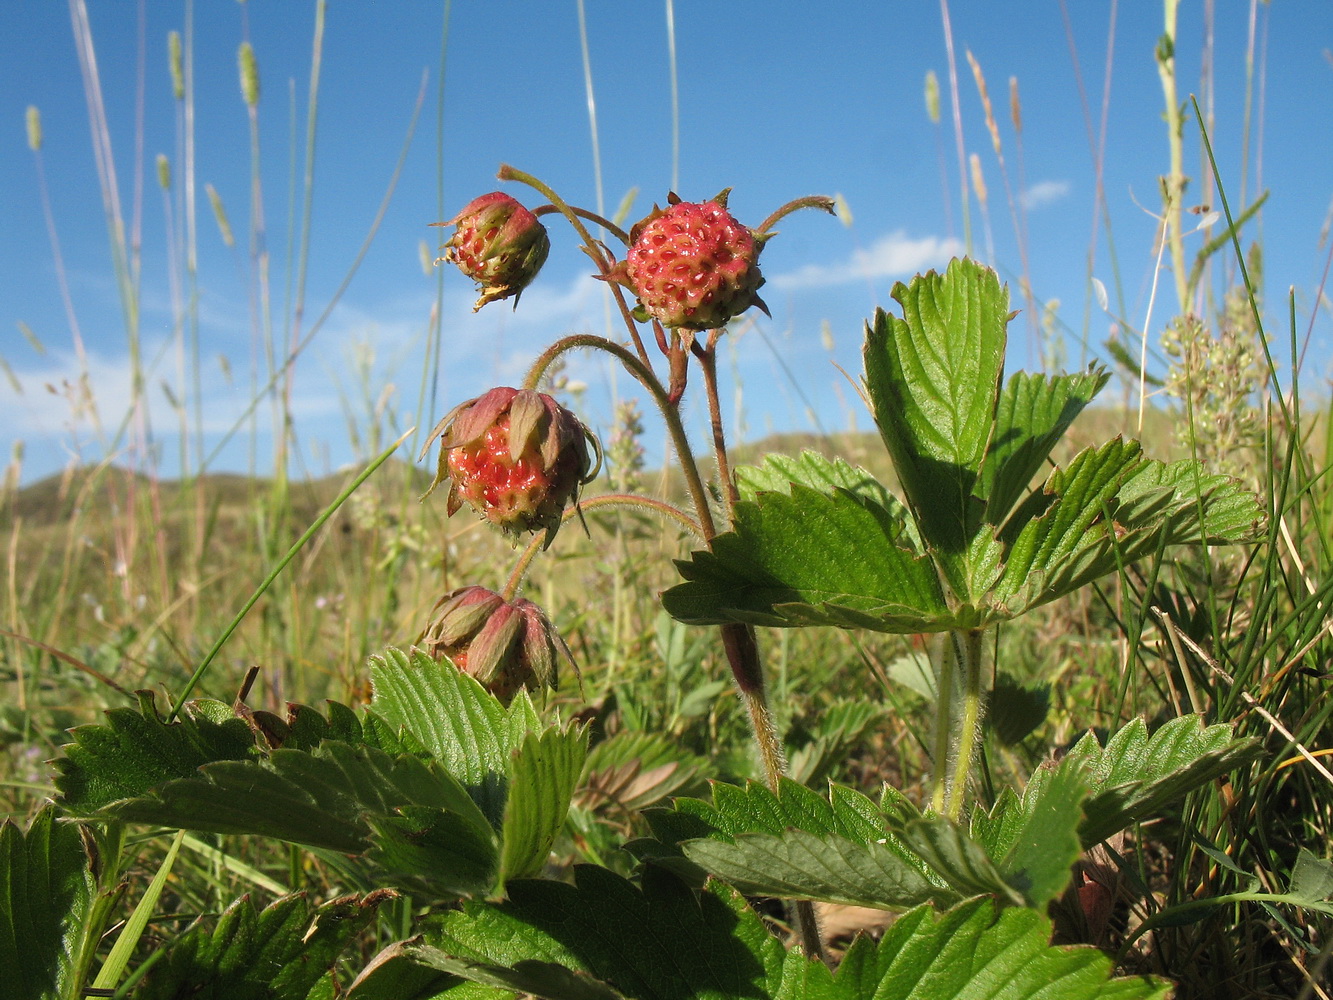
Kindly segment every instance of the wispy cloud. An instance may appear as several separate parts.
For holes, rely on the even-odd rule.
[[[905,276],[942,263],[964,251],[961,242],[952,238],[926,237],[913,240],[902,231],[897,231],[878,240],[868,249],[855,251],[848,259],[830,264],[811,264],[792,272],[770,278],[771,285],[786,290],[822,287],[883,278]]]
[[[1024,207],[1030,210],[1040,208],[1055,203],[1068,195],[1071,187],[1070,182],[1063,180],[1049,180],[1035,183],[1022,193],[1021,200]]]

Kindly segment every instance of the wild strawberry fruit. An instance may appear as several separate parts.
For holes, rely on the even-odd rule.
[[[501,595],[480,586],[469,586],[445,595],[434,607],[432,619],[422,638],[428,652],[435,660],[447,656],[460,670],[472,676],[495,695],[508,702],[521,687],[542,686],[556,688],[558,681],[558,664],[561,660],[577,671],[570,650],[540,607],[524,598],[506,602]]]
[[[450,482],[447,509],[451,517],[465,501],[490,522],[516,538],[525,532],[546,531],[545,545],[549,545],[559,527],[564,509],[577,499],[579,488],[594,478],[600,465],[600,449],[595,439],[575,415],[544,393],[500,386],[455,408],[434,428],[422,454],[438,436],[442,439],[437,474],[426,495],[447,478]]]
[[[633,290],[644,310],[667,327],[699,331],[720,327],[753,305],[768,313],[768,309],[756,293],[764,281],[757,262],[766,238],[740,224],[726,209],[729,188],[707,203],[684,203],[673,193],[668,196],[669,207],[665,211],[654,205],[654,211],[630,230],[631,244],[624,259],[605,277]]]
[[[536,276],[548,256],[550,244],[546,229],[528,209],[504,192],[492,192],[472,200],[452,219],[435,225],[456,225],[456,232],[442,246],[445,252],[443,259],[454,263],[466,275],[478,283],[481,295],[474,307],[475,312],[488,303],[513,296],[516,307],[519,294]]]

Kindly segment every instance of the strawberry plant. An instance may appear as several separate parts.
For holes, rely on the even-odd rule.
[[[898,312],[878,311],[866,328],[863,390],[900,483],[902,498],[864,469],[809,453],[732,467],[719,402],[716,352],[731,319],[761,302],[758,255],[779,219],[828,199],[796,199],[751,230],[732,218],[724,195],[704,203],[669,201],[628,232],[507,167],[500,178],[530,185],[550,202],[530,211],[507,195],[483,195],[460,213],[445,256],[482,285],[481,305],[518,295],[536,276],[550,245],[539,217],[561,214],[578,234],[625,322],[625,341],[582,334],[559,339],[536,360],[520,388],[499,387],[450,411],[434,432],[450,515],[468,505],[524,547],[498,591],[479,583],[444,594],[417,645],[372,658],[368,705],[291,706],[285,716],[202,698],[162,710],[150,694],[75,733],[59,764],[59,801],[22,832],[8,823],[0,834],[0,961],[18,998],[96,995],[396,998],[538,996],[562,1000],[627,997],[1158,997],[1171,988],[1161,979],[1117,976],[1112,958],[1088,946],[1052,945],[1051,905],[1075,887],[1080,856],[1135,824],[1154,819],[1257,752],[1225,726],[1186,716],[1151,729],[1140,719],[1103,738],[1090,733],[1021,785],[979,790],[977,749],[995,627],[1175,545],[1239,544],[1255,538],[1265,518],[1253,494],[1191,461],[1160,463],[1118,437],[1047,469],[1054,446],[1108,379],[1104,371],[1004,377],[1009,298],[994,272],[968,259],[894,287]],[[544,712],[527,691],[553,687],[572,654],[541,607],[520,595],[528,569],[564,521],[614,506],[658,516],[696,541],[661,604],[681,624],[715,627],[754,734],[756,779],[689,796],[700,767],[652,736],[597,742],[588,726]],[[763,630],[812,627],[935,635],[933,770],[923,798],[887,785],[876,797],[836,782],[816,791],[790,776],[762,658]],[[146,827],[276,839],[338,874],[349,893],[321,903],[291,891],[265,906],[242,898],[133,953],[156,893],[142,900],[108,958],[97,950],[122,894],[127,830]],[[595,474],[597,446],[581,422],[538,388],[564,353],[595,349],[618,360],[657,407],[680,465],[688,505],[628,492],[579,497]],[[607,801],[615,788],[647,832],[620,845],[634,860],[617,871],[593,857],[563,872],[550,859],[579,853],[568,833],[571,803]],[[1188,920],[1241,899],[1329,911],[1330,865],[1305,855],[1291,884],[1157,911],[1150,921]],[[834,966],[824,949],[813,904],[842,902],[900,914],[880,941],[860,937]],[[695,378],[709,406],[713,481],[707,480],[681,416],[681,398]],[[875,712],[843,710],[839,726],[860,734]],[[587,229],[591,222],[626,246],[621,258]],[[788,911],[760,916],[758,898],[781,899]],[[821,774],[817,750],[793,770]]]

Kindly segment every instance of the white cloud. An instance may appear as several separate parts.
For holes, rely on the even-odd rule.
[[[964,253],[961,242],[952,238],[926,237],[912,240],[901,230],[877,240],[868,250],[857,250],[846,260],[831,264],[811,264],[792,272],[771,277],[770,285],[786,290],[830,286],[866,280],[910,275],[945,262],[951,257]]]
[[[1042,181],[1032,185],[1020,196],[1024,208],[1031,210],[1047,206],[1056,202],[1067,196],[1071,186],[1068,181],[1060,180],[1056,181]]]

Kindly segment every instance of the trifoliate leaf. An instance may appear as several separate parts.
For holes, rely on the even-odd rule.
[[[947,888],[890,828],[885,812],[858,791],[833,784],[827,797],[785,778],[777,795],[755,781],[740,787],[715,783],[713,802],[678,798],[671,812],[654,811],[647,814],[659,842],[678,842],[685,857],[702,871],[717,875],[747,893],[829,901],[884,908],[902,908],[926,900],[954,902],[962,895]],[[666,859],[668,852],[635,845],[635,854]]]
[[[911,548],[920,551],[920,541],[914,536],[915,525],[908,510],[892,492],[865,469],[851,465],[841,458],[829,459],[816,452],[805,451],[796,457],[779,454],[768,454],[760,466],[739,466],[734,472],[741,498],[752,502],[760,492],[777,492],[790,493],[792,485],[801,485],[821,493],[832,493],[842,490],[875,503],[889,512],[895,523],[901,522],[911,536]]]
[[[1021,800],[1007,788],[989,814],[979,809],[973,818],[970,832],[992,859],[1008,884],[1021,892],[1027,904],[1040,908],[1064,891],[1070,880],[1072,867],[1084,849],[1079,836],[1084,802],[1088,794],[1087,784],[1080,772],[1072,768],[1046,782],[1029,786]]]
[[[259,835],[345,853],[359,853],[371,845],[367,816],[391,816],[401,807],[415,805],[454,812],[469,826],[485,825],[480,812],[458,782],[440,767],[409,757],[393,758],[379,750],[328,741],[314,751],[279,749],[263,760],[220,762],[202,767],[194,777],[167,782],[145,796],[115,802],[104,811],[120,819],[209,832]]]
[[[513,756],[529,733],[543,728],[527,694],[521,691],[507,708],[472,678],[449,666],[438,663],[415,648],[408,654],[392,649],[371,659],[371,678],[375,693],[370,707],[383,719],[412,733],[434,758],[438,760],[465,785],[494,825],[500,825],[505,802],[505,784],[496,777],[507,773]]]
[[[540,734],[529,732],[518,751],[511,770],[502,827],[501,875],[503,880],[540,874],[547,862],[552,844],[566,817],[573,792],[582,769],[587,749],[586,729],[563,731],[552,728]]]
[[[1236,740],[1229,724],[1206,726],[1200,716],[1187,716],[1166,723],[1150,736],[1143,719],[1134,719],[1111,737],[1104,748],[1091,732],[1084,736],[1056,766],[1037,769],[1023,798],[1046,796],[1046,786],[1071,770],[1079,772],[1090,790],[1079,831],[1084,848],[1089,848],[1135,822],[1157,817],[1163,808],[1182,799],[1189,792],[1247,762],[1258,752],[1253,739]]]
[[[896,837],[890,847],[887,834],[875,842],[855,842],[834,834],[818,835],[794,828],[778,834],[740,834],[728,841],[713,838],[687,841],[681,846],[687,858],[707,872],[723,879],[749,895],[811,900],[885,909],[903,909],[923,902],[952,903],[965,896],[933,878],[924,859],[904,849]]]

